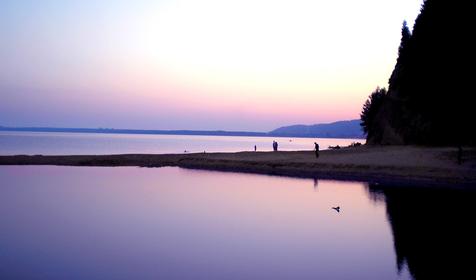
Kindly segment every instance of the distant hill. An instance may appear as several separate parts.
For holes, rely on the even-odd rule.
[[[360,120],[351,120],[347,121],[340,121],[331,123],[310,125],[294,125],[281,127],[272,131],[268,133],[271,136],[298,137],[309,137],[332,138],[364,138],[364,135],[360,125]]]
[[[144,134],[167,135],[199,135],[222,136],[259,136],[264,137],[268,136],[279,137],[310,137],[333,138],[363,138],[363,133],[360,127],[360,120],[352,120],[350,121],[341,121],[327,124],[305,125],[297,125],[281,127],[270,132],[227,131],[217,130],[210,131],[190,130],[147,130],[125,129],[99,128],[65,128],[43,127],[8,127],[0,126],[0,131],[14,131],[37,132],[55,132],[78,133],[95,133],[118,134]]]

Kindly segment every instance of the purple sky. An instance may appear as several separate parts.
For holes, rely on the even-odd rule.
[[[300,123],[309,124],[358,118],[363,102],[376,86],[385,86],[396,60],[401,24],[405,19],[412,25],[422,1],[408,0],[317,1],[297,0],[272,1],[262,0],[221,1],[216,0],[116,1],[61,1],[5,0],[0,2],[0,115],[0,125],[16,126],[90,127],[153,129],[214,129],[268,131],[279,126]]]

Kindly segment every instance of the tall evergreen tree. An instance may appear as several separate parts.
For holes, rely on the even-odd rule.
[[[411,37],[411,33],[409,29],[406,21],[404,21],[402,26],[401,37],[401,42],[399,48],[399,58],[400,58],[405,55],[404,54],[407,48]]]
[[[364,104],[361,114],[361,125],[364,132],[368,137],[372,137],[375,129],[376,118],[380,108],[382,105],[387,92],[385,88],[381,88],[377,87],[375,91],[371,93],[371,94]]]
[[[396,65],[393,71],[389,80],[389,89],[391,90],[396,89],[398,84],[400,84],[400,81],[404,75],[405,69],[405,65],[407,62],[409,50],[409,46],[411,37],[411,33],[409,29],[406,21],[404,21],[402,26],[401,33],[401,42],[398,51],[398,56]]]

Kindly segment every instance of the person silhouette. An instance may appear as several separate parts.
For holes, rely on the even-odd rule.
[[[319,156],[319,144],[315,142],[314,141],[315,147],[315,155],[317,159]]]
[[[273,140],[273,151],[277,151],[277,142]]]
[[[458,149],[457,158],[458,164],[461,165],[462,163],[462,152],[463,154],[462,146],[460,145],[458,145]]]
[[[254,146],[254,150],[256,153],[257,149],[257,146],[255,144]]]

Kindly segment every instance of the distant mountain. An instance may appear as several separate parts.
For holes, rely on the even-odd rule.
[[[360,120],[351,120],[347,121],[340,121],[331,123],[310,125],[294,125],[281,127],[272,131],[268,133],[271,136],[298,137],[309,137],[332,138],[364,138],[364,135],[360,125]]]
[[[327,124],[305,125],[297,125],[281,127],[270,132],[227,131],[217,130],[212,131],[188,130],[147,130],[125,129],[99,128],[65,128],[43,127],[8,127],[0,126],[0,131],[14,131],[37,132],[56,132],[79,133],[96,133],[119,134],[145,134],[168,135],[199,135],[222,136],[243,136],[280,137],[310,137],[333,138],[364,138],[363,133],[360,127],[360,120],[352,120],[350,121],[341,121]]]

